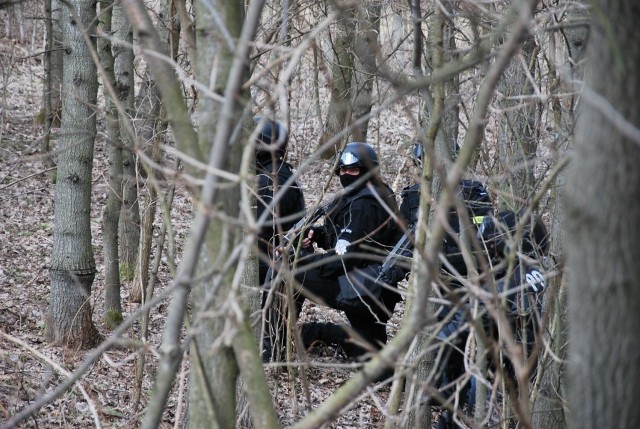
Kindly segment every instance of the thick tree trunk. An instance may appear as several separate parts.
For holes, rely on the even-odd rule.
[[[640,419],[640,409],[634,399],[640,397],[640,313],[640,223],[640,152],[639,148],[640,108],[638,97],[640,90],[640,33],[637,28],[640,17],[640,3],[623,0],[594,1],[590,39],[586,52],[589,59],[586,84],[583,93],[584,110],[578,120],[574,153],[567,177],[566,201],[567,243],[567,266],[569,282],[569,335],[570,341],[569,368],[569,403],[571,427],[584,429],[609,427],[624,428],[635,427]]]
[[[191,346],[192,368],[190,373],[189,408],[189,427],[194,428],[206,427],[217,428],[235,427],[236,387],[239,372],[232,348],[216,340],[224,334],[225,323],[223,317],[203,317],[204,313],[227,315],[222,309],[229,295],[232,280],[227,273],[227,278],[217,286],[212,279],[194,285],[192,292],[193,318],[196,329]],[[223,95],[229,77],[234,53],[229,40],[220,37],[219,26],[211,12],[211,7],[199,1],[195,4],[198,17],[196,31],[197,55],[196,78],[214,92]],[[208,271],[214,266],[221,267],[234,247],[239,244],[239,230],[223,221],[210,224],[199,260],[198,271]],[[212,146],[216,138],[217,129],[216,124],[220,121],[221,107],[219,102],[208,97],[203,97],[198,104],[199,130],[199,145],[204,153],[214,152]],[[238,40],[244,18],[243,6],[234,2],[214,2],[214,7],[220,15],[234,41]],[[224,217],[237,218],[239,214],[238,198],[239,188],[226,186],[218,192],[217,207],[224,209]],[[241,149],[238,140],[234,145],[217,154],[216,164],[226,170],[236,172],[239,168]],[[218,74],[215,80],[211,82],[211,71],[216,66]],[[241,111],[236,111],[236,117],[241,117]],[[238,98],[242,94],[233,94]]]
[[[92,251],[90,221],[91,191],[94,141],[96,136],[96,123],[94,107],[97,99],[97,73],[85,41],[84,32],[93,33],[96,15],[95,2],[84,0],[70,2],[63,14],[63,42],[65,55],[63,78],[65,92],[63,98],[63,114],[56,190],[54,244],[51,260],[51,291],[47,334],[52,341],[74,347],[90,347],[95,344],[98,334],[93,322],[90,301],[91,289],[96,269]]]
[[[114,58],[114,69],[116,80],[116,91],[128,118],[120,118],[120,142],[125,147],[122,153],[123,172],[122,181],[122,202],[119,226],[119,242],[120,268],[125,281],[133,280],[136,265],[140,234],[140,221],[136,159],[133,152],[135,143],[123,124],[125,120],[130,121],[134,114],[134,102],[135,98],[134,83],[134,55],[131,46],[133,42],[133,29],[127,21],[124,10],[118,1],[113,9],[113,27],[115,38],[125,43],[126,46],[118,44],[113,46]]]
[[[330,84],[331,94],[323,131],[319,143],[319,147],[331,140],[334,142],[333,149],[325,152],[325,157],[330,158],[340,149],[347,140],[347,135],[336,140],[332,140],[345,128],[349,120],[351,112],[352,86],[352,81],[354,65],[353,45],[354,41],[354,9],[346,9],[337,22],[332,45],[333,50],[332,69],[332,80]]]
[[[104,89],[106,122],[107,149],[109,160],[109,191],[103,214],[102,228],[103,232],[103,247],[105,271],[104,278],[104,295],[105,299],[103,321],[108,328],[115,328],[122,320],[122,310],[120,293],[121,289],[118,250],[118,225],[122,196],[121,192],[122,174],[122,152],[119,140],[119,130],[118,115],[115,104],[105,85]],[[98,44],[100,60],[108,81],[112,88],[115,86],[114,63],[111,42],[105,38],[100,38]],[[100,21],[103,33],[107,35],[111,34],[112,2],[102,3]]]
[[[369,122],[368,117],[371,111],[373,86],[377,72],[377,57],[380,51],[378,40],[380,21],[381,5],[375,1],[368,4],[363,4],[357,8],[355,16],[357,29],[355,34],[354,43],[357,65],[353,73],[353,86],[355,91],[353,103],[353,112],[352,117],[354,121],[362,119],[364,121],[355,127],[352,134],[352,140],[366,142]]]
[[[563,201],[559,191],[555,191],[553,213],[551,227],[551,260],[555,266],[548,271],[556,270],[561,274],[550,281],[549,290],[546,294],[543,313],[548,315],[550,336],[547,340],[556,356],[550,356],[543,352],[538,368],[539,385],[533,405],[532,422],[536,429],[562,429],[566,427],[566,371],[564,362],[567,354],[567,317],[566,278],[563,274],[565,255],[565,237],[564,230],[565,222]],[[575,9],[567,10],[566,29],[562,34],[560,49],[564,57],[558,70],[557,81],[562,82],[558,86],[561,95],[553,104],[554,120],[560,147],[555,148],[554,152],[562,156],[573,147],[573,130],[575,129],[577,96],[562,94],[571,94],[581,92],[575,86],[575,82],[582,82],[584,71],[583,65],[588,36],[588,18],[585,5],[576,4]],[[556,189],[563,189],[566,182],[566,172],[558,175]],[[549,50],[554,53],[554,44]]]

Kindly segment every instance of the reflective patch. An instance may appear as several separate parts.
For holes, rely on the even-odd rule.
[[[485,216],[474,216],[472,219],[473,224],[477,225],[482,224],[483,220]]]
[[[347,252],[347,248],[350,244],[351,243],[346,240],[342,239],[339,239],[336,244],[335,249],[336,254],[339,255],[343,255]]]
[[[360,160],[351,152],[347,152],[342,154],[340,159],[341,165],[351,165],[356,163]]]

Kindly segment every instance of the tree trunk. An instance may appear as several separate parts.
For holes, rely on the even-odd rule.
[[[498,90],[502,95],[500,103],[503,113],[499,121],[500,125],[498,135],[498,149],[501,160],[500,164],[504,171],[497,172],[507,179],[502,181],[498,185],[501,189],[500,195],[509,195],[511,200],[497,202],[500,207],[515,210],[522,208],[531,195],[535,182],[534,172],[533,168],[536,154],[538,135],[536,128],[536,115],[539,103],[533,98],[535,89],[531,80],[536,74],[534,61],[536,44],[532,36],[528,36],[523,41],[520,48],[520,55],[515,56],[505,71]]]
[[[355,126],[352,135],[352,141],[366,142],[369,121],[368,117],[371,111],[373,86],[377,73],[377,57],[380,51],[378,40],[380,22],[381,4],[376,1],[369,4],[363,4],[355,10],[356,30],[354,40],[354,48],[357,60],[353,75],[353,86],[354,90],[353,111],[352,117],[354,121],[362,119],[361,123]]]
[[[160,146],[162,142],[161,136],[165,136],[166,122],[160,118],[161,111],[160,94],[151,74],[147,66],[139,92],[136,97],[135,110],[136,118],[134,122],[137,139],[143,152],[158,165],[162,165],[162,159]],[[147,288],[152,243],[153,229],[157,205],[156,201],[158,194],[157,188],[161,174],[156,167],[145,167],[143,171],[146,181],[146,185],[141,191],[140,199],[147,205],[141,210],[144,214],[141,221],[139,250],[134,277],[130,291],[130,298],[132,302],[141,302],[149,299],[145,295]],[[158,17],[160,21],[156,27],[161,41],[168,42],[169,37],[168,24],[166,17],[168,4],[162,3]],[[146,189],[146,198],[141,197]]]
[[[64,58],[62,40],[62,11],[65,6],[59,0],[51,0],[51,41],[50,64],[49,70],[50,78],[50,86],[51,121],[52,128],[56,128],[60,126],[61,122],[61,99],[63,68]]]
[[[149,167],[150,174],[145,174],[147,179],[145,188],[146,192],[145,198],[141,198],[144,203],[142,212],[144,213],[141,225],[138,257],[133,281],[131,285],[130,298],[132,302],[145,302],[149,297],[144,296],[147,287],[154,223],[157,207],[156,200],[158,196],[157,188],[162,175],[155,167]],[[139,120],[136,129],[136,133],[146,155],[158,165],[162,165],[162,158],[160,146],[162,142],[158,136],[163,135],[166,130],[166,122],[162,121],[159,117],[161,111],[158,91],[150,75],[146,72],[140,92],[140,103],[136,110]]]
[[[568,171],[565,197],[567,230],[567,266],[569,282],[569,377],[569,403],[571,427],[584,429],[610,427],[624,428],[635,427],[640,419],[640,410],[633,398],[640,397],[640,384],[636,382],[640,377],[640,314],[640,240],[640,194],[640,153],[639,149],[640,105],[637,100],[640,89],[640,33],[637,28],[640,17],[640,3],[622,0],[594,1],[590,39],[586,52],[589,59],[587,77],[582,95],[584,107],[576,127],[575,151]]]
[[[133,29],[127,21],[121,2],[117,2],[114,7],[113,14],[113,27],[115,38],[128,46],[117,44],[113,46],[114,58],[114,69],[116,80],[116,91],[128,118],[120,118],[120,143],[124,145],[122,153],[123,170],[122,183],[122,202],[119,226],[119,249],[121,273],[124,279],[128,281],[133,279],[136,265],[140,234],[140,220],[136,160],[133,153],[134,145],[133,136],[128,135],[123,121],[128,120],[134,116],[134,103],[135,99],[134,82],[134,68],[133,64],[134,56],[131,46],[133,42]]]
[[[538,366],[539,387],[533,404],[532,423],[536,429],[562,429],[566,427],[566,372],[564,363],[567,352],[567,319],[566,278],[563,274],[565,257],[564,210],[563,201],[557,190],[553,198],[554,205],[550,232],[551,236],[551,258],[554,265],[550,271],[555,269],[560,274],[550,282],[549,291],[546,295],[543,314],[549,314],[549,330],[553,334],[548,339],[551,348],[560,361],[543,353]],[[574,82],[581,82],[584,76],[583,62],[588,36],[588,18],[585,5],[579,5],[567,11],[566,28],[561,37],[561,52],[564,52],[564,60],[557,74],[558,89],[561,96],[553,102],[554,121],[558,136],[558,147],[554,147],[554,153],[563,157],[567,150],[573,147],[573,131],[575,127],[577,96],[563,94],[580,93]],[[558,176],[556,189],[563,189],[566,182],[566,173],[562,172]],[[554,52],[556,46],[552,44],[549,51]],[[565,146],[564,141],[570,142]]]
[[[446,80],[445,85],[445,102],[443,116],[443,125],[442,129],[445,134],[446,144],[449,154],[454,155],[457,153],[460,121],[460,106],[461,102],[460,87],[460,78],[459,74],[454,74],[451,78]],[[443,37],[444,58],[446,62],[459,61],[459,54],[456,42],[457,30],[455,26],[456,21],[447,19],[444,24]],[[451,2],[446,2],[441,5],[446,8],[446,12],[452,16],[457,12],[455,4]]]
[[[435,168],[443,151],[438,149],[438,134],[442,135],[442,116],[444,105],[444,83],[434,84],[432,99],[427,105],[429,110],[427,115],[430,119],[425,135],[426,153],[423,159],[424,164],[421,179],[421,188],[420,203],[424,219],[428,219],[427,227],[431,227],[436,218],[434,208],[430,204],[431,199],[439,200],[442,188],[442,178],[434,176]],[[434,337],[433,326],[423,328],[416,338],[416,346],[409,357],[409,361],[414,364],[415,378],[419,386],[425,386],[434,385],[435,352],[427,351],[432,344]],[[409,403],[417,407],[409,411],[405,428],[426,428],[431,426],[431,413],[432,393],[407,382],[406,393]],[[430,62],[434,69],[443,66],[443,39],[444,17],[437,7],[428,22],[428,29],[431,36],[428,47]],[[437,309],[437,305],[430,303],[414,303],[410,305],[423,305],[427,315],[434,315]],[[426,229],[421,228],[423,237],[417,241],[424,243]],[[418,281],[412,281],[412,287],[420,287]],[[418,259],[414,257],[413,269]]]
[[[352,83],[354,64],[353,48],[354,36],[354,9],[346,9],[337,21],[332,44],[333,51],[332,66],[332,79],[330,83],[331,95],[329,103],[323,132],[318,145],[322,146],[329,141],[333,141],[332,149],[324,153],[326,158],[330,158],[338,152],[347,140],[348,134],[334,140],[336,136],[346,127],[351,113]]]
[[[109,188],[106,204],[104,209],[102,226],[103,234],[103,247],[105,272],[104,277],[104,295],[105,299],[103,321],[107,328],[112,329],[122,321],[122,310],[120,293],[121,289],[118,250],[118,223],[122,197],[121,193],[122,173],[122,152],[119,141],[119,130],[118,115],[115,102],[104,85],[107,147],[109,162]],[[113,89],[115,86],[114,63],[111,43],[107,38],[101,38],[98,43],[100,59],[107,79]],[[111,34],[112,8],[112,2],[101,3],[100,21],[102,28],[102,32],[107,35]]]
[[[47,335],[52,341],[72,347],[90,347],[95,344],[98,334],[92,320],[92,311],[90,303],[91,288],[96,271],[91,242],[90,216],[93,151],[96,134],[96,120],[94,108],[97,97],[97,73],[83,34],[87,32],[93,35],[96,16],[95,1],[77,0],[69,3],[63,14],[63,42],[65,55],[63,77],[65,91],[63,99],[63,118],[62,123],[54,215],[55,219],[54,244],[51,260],[51,291]]]
[[[236,386],[239,372],[232,348],[216,340],[225,334],[224,317],[203,317],[205,313],[227,315],[222,310],[231,291],[232,278],[227,273],[219,285],[214,281],[218,276],[194,285],[192,292],[193,314],[192,318],[197,326],[192,343],[191,352],[192,362],[190,376],[189,405],[189,426],[193,428],[209,427],[214,428],[229,428],[235,426],[236,396]],[[196,41],[197,49],[196,78],[214,92],[223,95],[230,75],[234,53],[229,41],[220,36],[219,25],[211,12],[211,7],[198,0],[195,5],[198,18],[196,26]],[[216,125],[222,119],[220,102],[204,96],[198,103],[199,131],[199,144],[203,152],[216,157],[215,164],[228,171],[238,172],[241,153],[240,140],[214,155],[213,145],[219,130]],[[240,230],[222,221],[210,224],[199,259],[198,271],[209,271],[212,266],[221,266],[235,247],[239,244]],[[213,4],[234,41],[238,40],[244,19],[244,10],[242,5],[236,2],[218,2]],[[237,186],[220,188],[216,200],[216,206],[223,210],[225,217],[237,218],[239,214],[238,197],[240,191]],[[217,66],[217,77],[211,81],[211,70]],[[235,117],[240,118],[243,112],[235,108]],[[233,94],[239,98],[246,94]]]

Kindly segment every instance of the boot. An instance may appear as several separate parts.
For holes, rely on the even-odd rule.
[[[308,349],[313,346],[316,342],[319,342],[334,346],[339,346],[344,348],[347,344],[349,336],[344,328],[340,325],[332,323],[314,322],[307,322],[302,324],[301,331],[301,336],[304,348]]]

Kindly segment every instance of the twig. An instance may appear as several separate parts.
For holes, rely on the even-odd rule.
[[[73,374],[69,372],[48,357],[21,340],[10,335],[0,330],[0,335],[1,335],[8,340],[24,348],[40,360],[48,364],[60,373],[69,379],[78,379],[75,377],[72,378]],[[97,428],[102,428],[99,418],[99,416],[93,401],[79,381],[75,381],[75,384],[86,400]],[[36,398],[36,401],[31,405],[39,408],[47,404],[49,401],[45,401],[45,397]]]
[[[48,172],[57,169],[57,165],[56,167],[52,167],[29,175],[16,180],[8,184],[1,187],[0,186],[0,191],[12,186],[16,184],[32,177],[38,176],[40,175]]]

